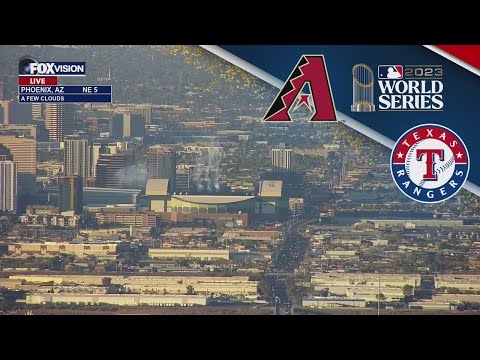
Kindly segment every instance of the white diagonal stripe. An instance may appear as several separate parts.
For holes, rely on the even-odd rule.
[[[440,48],[434,45],[423,45],[423,46],[432,51],[436,53],[462,67],[479,76],[480,76],[480,69],[478,69],[470,64],[460,59]]]

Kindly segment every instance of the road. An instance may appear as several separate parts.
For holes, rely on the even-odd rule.
[[[292,314],[293,310],[293,300],[288,290],[286,281],[293,276],[294,272],[298,268],[305,258],[308,248],[308,239],[301,235],[301,229],[308,224],[317,221],[317,218],[309,218],[306,219],[302,218],[293,220],[286,223],[282,228],[283,234],[283,238],[279,248],[278,255],[273,261],[273,266],[270,273],[266,275],[272,286],[272,292],[275,299],[275,314],[282,315]],[[288,281],[294,281],[294,279]]]

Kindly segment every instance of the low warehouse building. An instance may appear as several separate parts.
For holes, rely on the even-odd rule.
[[[205,306],[211,301],[209,297],[202,295],[152,295],[130,294],[79,294],[60,293],[56,294],[35,294],[27,295],[26,302],[28,304],[64,303],[84,304],[88,305],[107,304],[125,306],[137,306],[141,305],[156,306]]]
[[[221,259],[228,260],[230,259],[230,251],[226,249],[169,249],[161,248],[163,249],[149,249],[148,254],[150,258],[169,259],[175,259],[182,258],[187,259],[212,260],[217,260]]]
[[[307,307],[321,308],[344,307],[351,307],[358,308],[358,307],[362,308],[366,307],[366,303],[365,299],[348,298],[340,297],[311,297],[307,298],[302,298],[302,306]]]

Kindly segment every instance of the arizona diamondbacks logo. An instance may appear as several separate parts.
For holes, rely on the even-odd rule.
[[[264,117],[263,121],[292,121],[290,114],[304,104],[308,109],[310,113],[307,121],[337,121],[336,116],[334,103],[325,62],[323,55],[302,55],[299,61],[281,90],[277,96]]]
[[[392,175],[396,184],[405,195],[416,201],[424,203],[437,203],[449,199],[461,189],[467,178],[470,164],[468,151],[462,139],[453,131],[443,126],[435,124],[424,124],[411,129],[402,135],[393,148],[391,158],[391,167]]]

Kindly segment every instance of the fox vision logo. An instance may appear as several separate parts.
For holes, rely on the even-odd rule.
[[[374,72],[367,64],[358,64],[353,67],[353,97],[352,112],[370,112],[375,111],[375,103],[376,101],[378,111],[442,111],[444,106],[443,93],[444,88],[443,81],[444,71],[442,65],[405,65],[393,64],[379,65],[377,68],[377,87],[374,86]],[[374,92],[378,91],[378,97],[375,98]]]
[[[263,121],[292,121],[291,114],[303,106],[309,113],[307,117],[309,121],[321,122],[326,121],[337,121],[334,103],[324,57],[323,55],[302,55],[299,61],[281,90],[277,96],[264,117]]]

